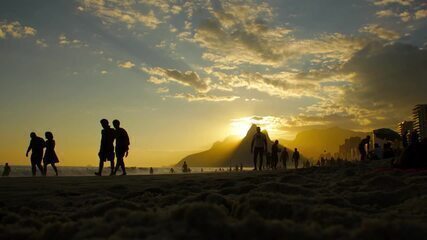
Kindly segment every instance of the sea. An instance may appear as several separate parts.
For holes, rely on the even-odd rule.
[[[98,171],[98,167],[89,166],[85,167],[63,166],[57,166],[58,168],[59,176],[95,176],[94,173]],[[15,166],[11,165],[11,172],[9,177],[32,177],[31,166]],[[199,168],[193,167],[195,168],[191,168],[191,173],[203,173],[224,172],[228,172],[231,170],[228,168],[215,168],[209,167]],[[127,167],[126,170],[128,175],[150,175],[150,167]],[[153,167],[153,175],[166,174],[170,174],[171,167]],[[54,176],[55,173],[51,166],[48,166],[47,172],[47,176]],[[109,166],[104,167],[103,174],[104,176],[108,176],[110,172]],[[183,174],[182,169],[178,167],[174,167],[174,174]],[[0,175],[3,171],[3,166],[0,166]],[[37,168],[37,176],[41,175],[39,170]],[[116,175],[122,174],[120,168]],[[244,168],[244,170],[248,170],[252,168]],[[234,167],[231,171],[235,171]]]

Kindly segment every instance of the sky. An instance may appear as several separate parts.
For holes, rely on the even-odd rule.
[[[30,164],[25,155],[31,130],[44,137],[44,131],[52,131],[56,139],[60,165],[96,166],[100,137],[100,118],[119,119],[132,138],[127,166],[165,166],[176,162],[187,154],[209,148],[212,143],[231,135],[244,135],[250,124],[255,123],[268,130],[272,138],[291,139],[301,130],[332,126],[367,131],[381,127],[396,128],[397,123],[410,118],[412,106],[427,102],[427,2],[412,0],[368,0],[350,1],[332,0],[254,1],[198,0],[194,1],[166,0],[3,0],[0,4],[0,104],[1,119],[0,161],[16,165]]]

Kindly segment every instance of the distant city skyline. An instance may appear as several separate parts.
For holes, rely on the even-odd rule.
[[[412,108],[417,104],[424,104],[427,85],[427,2],[414,0],[308,1],[247,1],[199,0],[195,1],[173,0],[51,0],[39,1],[5,0],[0,3],[0,104],[1,120],[0,161],[23,165],[28,163],[25,154],[30,132],[34,131],[42,137],[45,131],[53,131],[62,165],[96,165],[101,131],[100,118],[119,119],[131,138],[128,166],[163,166],[171,164],[190,153],[209,148],[216,141],[231,135],[243,136],[252,123],[267,129],[272,139],[292,139],[299,131],[334,126],[365,132],[381,127],[395,128],[399,122],[412,119]]]

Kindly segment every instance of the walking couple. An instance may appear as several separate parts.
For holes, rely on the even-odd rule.
[[[119,167],[121,167],[122,175],[126,175],[126,171],[124,161],[124,157],[128,156],[130,141],[127,133],[124,129],[120,127],[120,120],[114,120],[113,123],[114,129],[110,127],[109,123],[107,119],[101,119],[100,122],[103,129],[101,132],[101,141],[100,150],[98,154],[99,158],[99,171],[94,174],[101,177],[104,164],[107,160],[110,161],[111,172],[109,176],[115,175]],[[115,155],[117,159],[117,164],[115,168],[114,164]],[[114,149],[114,140],[116,144]]]
[[[56,176],[58,176],[58,172],[57,168],[54,164],[59,162],[58,158],[55,151],[55,142],[52,132],[45,132],[46,141],[42,138],[37,136],[35,132],[31,132],[30,137],[31,138],[29,146],[26,153],[27,158],[29,153],[31,150],[31,159],[32,175],[36,177],[36,167],[38,167],[44,177],[47,173],[47,167],[50,163],[55,172]],[[41,164],[43,159],[43,167]],[[44,152],[44,147],[46,149]]]

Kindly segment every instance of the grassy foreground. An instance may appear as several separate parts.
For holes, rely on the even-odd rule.
[[[0,178],[0,239],[186,239],[409,239],[424,239],[427,235],[427,172],[375,171],[387,162],[378,162],[365,166],[353,166],[303,169],[295,171],[193,174],[113,177]]]

